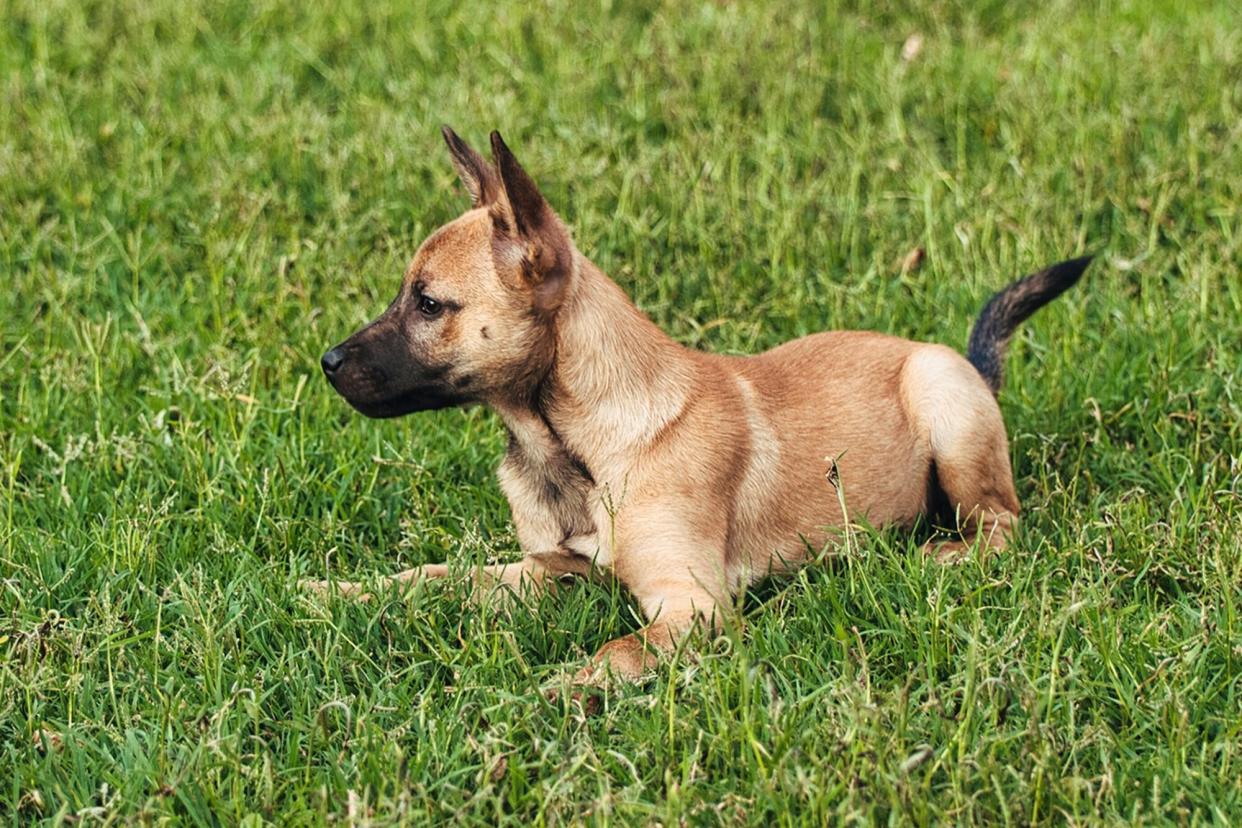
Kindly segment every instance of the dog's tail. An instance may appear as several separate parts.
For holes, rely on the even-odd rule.
[[[1089,255],[1059,263],[1015,281],[992,296],[983,308],[970,336],[967,357],[995,394],[999,391],[1003,378],[1003,362],[1010,339],[1019,325],[1044,305],[1050,302],[1077,282],[1093,258]]]

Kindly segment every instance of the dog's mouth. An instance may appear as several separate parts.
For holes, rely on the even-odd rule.
[[[424,388],[414,389],[380,399],[355,397],[337,388],[338,393],[357,411],[369,418],[376,419],[388,419],[422,411],[436,410],[460,405],[468,401],[460,396],[435,388]]]
[[[327,378],[332,386],[352,407],[369,418],[387,419],[421,411],[434,410],[459,405],[467,401],[461,393],[435,380],[416,382],[397,388],[385,372],[372,367],[353,366],[348,370],[330,374]]]

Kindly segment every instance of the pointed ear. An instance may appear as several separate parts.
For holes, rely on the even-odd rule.
[[[487,161],[467,144],[446,124],[441,130],[450,152],[453,165],[470,196],[473,207],[489,206],[495,202],[500,194],[500,182],[495,170]]]
[[[523,278],[534,293],[534,303],[537,308],[551,313],[559,307],[564,297],[573,269],[573,248],[568,232],[530,177],[518,162],[497,131],[492,131],[491,136],[493,155],[500,178],[500,198],[490,207],[496,233],[521,246]]]
[[[493,131],[490,136],[493,155],[499,174],[504,197],[502,206],[506,208],[506,218],[511,220],[518,235],[529,238],[549,219],[554,219],[551,209],[533,181],[504,142],[498,131]]]

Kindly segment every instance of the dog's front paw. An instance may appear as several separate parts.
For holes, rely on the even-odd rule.
[[[370,595],[365,592],[361,584],[354,582],[331,580],[302,579],[297,583],[300,589],[316,597],[325,598],[335,595],[351,598],[364,602],[370,600]]]
[[[592,663],[572,673],[568,671],[560,673],[552,683],[544,691],[545,698],[553,704],[564,698],[568,699],[572,708],[578,708],[585,716],[594,716],[602,710],[603,698],[608,686],[608,678],[606,673],[601,673]]]
[[[556,703],[563,698],[568,699],[572,707],[578,707],[586,715],[594,715],[602,709],[603,698],[606,693],[617,686],[618,682],[625,682],[626,678],[611,670],[607,658],[601,659],[598,652],[586,665],[576,670],[571,667],[557,673],[551,684],[545,686],[545,698],[550,702]]]
[[[591,712],[590,705],[598,709],[600,694],[620,685],[637,684],[654,670],[657,662],[653,653],[643,645],[639,636],[630,635],[607,643],[594,655],[586,665],[567,677],[563,677],[560,685],[548,693],[551,699],[559,697],[560,686],[568,686],[571,700],[583,702],[584,711]]]

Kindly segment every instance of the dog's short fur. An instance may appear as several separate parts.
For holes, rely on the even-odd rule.
[[[749,358],[692,351],[674,342],[641,313],[614,282],[577,250],[565,226],[496,132],[492,134],[493,165],[444,128],[452,160],[472,199],[472,209],[432,234],[414,256],[395,301],[379,318],[324,355],[323,368],[336,390],[368,417],[387,417],[475,401],[492,406],[508,428],[509,446],[499,472],[524,554],[522,562],[487,568],[486,577],[497,583],[538,587],[559,576],[611,573],[635,596],[650,622],[642,632],[608,643],[580,677],[598,676],[600,666],[627,678],[640,674],[697,622],[716,623],[720,607],[757,578],[800,565],[814,551],[833,543],[846,516],[827,474],[832,467],[853,519],[907,526],[928,513],[961,535],[940,554],[961,554],[973,543],[1000,548],[1014,530],[1019,510],[1001,414],[995,400],[1005,345],[1017,324],[1078,280],[1089,259],[1072,260],[1018,281],[989,301],[970,340],[969,361],[947,347],[861,331],[814,334]],[[399,574],[397,580],[444,576],[448,568],[432,564]]]

